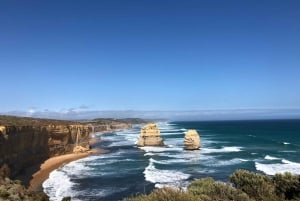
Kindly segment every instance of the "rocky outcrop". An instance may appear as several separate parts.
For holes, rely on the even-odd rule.
[[[201,145],[200,142],[200,138],[196,130],[188,130],[185,134],[184,145],[184,149],[187,150],[195,150],[199,149]]]
[[[163,140],[160,134],[160,130],[158,128],[156,124],[152,123],[150,124],[148,124],[141,129],[141,132],[138,141],[137,146],[164,146]]]
[[[25,188],[21,183],[19,180],[11,180],[8,178],[3,178],[2,179],[0,175],[0,200],[3,201],[48,201],[49,197],[43,192],[34,192]]]
[[[88,147],[84,147],[79,145],[77,146],[75,146],[73,150],[73,153],[84,153],[90,150]]]

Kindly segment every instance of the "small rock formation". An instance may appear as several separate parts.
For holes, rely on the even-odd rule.
[[[140,136],[138,141],[137,146],[164,146],[163,140],[161,136],[160,135],[160,131],[155,123],[150,123],[143,127],[141,130]]]
[[[80,146],[75,146],[73,150],[73,153],[84,153],[89,151],[90,149],[86,147]]]
[[[188,130],[185,134],[184,145],[184,149],[187,150],[195,150],[199,149],[201,145],[200,144],[200,138],[196,130]]]

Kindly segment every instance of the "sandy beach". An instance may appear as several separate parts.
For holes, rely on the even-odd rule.
[[[40,167],[39,171],[35,172],[32,176],[32,179],[30,180],[30,184],[29,188],[34,191],[42,191],[42,183],[48,178],[50,173],[54,170],[66,164],[79,159],[86,157],[90,155],[107,153],[109,151],[102,149],[92,149],[88,151],[83,153],[72,153],[58,156],[52,157],[45,161],[44,162]],[[100,141],[100,140],[95,138],[91,138],[90,141],[90,145],[92,145]]]

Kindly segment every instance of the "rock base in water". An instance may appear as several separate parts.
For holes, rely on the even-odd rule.
[[[140,136],[138,141],[137,146],[164,146],[163,140],[160,134],[160,130],[158,128],[156,124],[152,123],[150,124],[148,124],[144,127],[141,130]]]
[[[185,134],[184,145],[184,149],[187,150],[195,150],[199,149],[201,145],[200,144],[200,138],[196,130],[188,130]]]

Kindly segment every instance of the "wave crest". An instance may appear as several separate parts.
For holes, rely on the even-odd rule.
[[[293,174],[300,174],[300,163],[297,163],[293,162],[283,159],[281,162],[283,163],[268,164],[264,164],[256,162],[255,161],[255,166],[257,170],[261,171],[269,175],[274,175],[278,173],[282,173],[289,172]]]
[[[166,186],[177,187],[175,188],[182,187],[182,186],[185,180],[187,180],[190,176],[191,175],[187,174],[177,171],[171,170],[162,170],[156,169],[155,165],[154,167],[154,162],[158,162],[153,159],[151,157],[149,161],[150,161],[148,166],[146,167],[144,173],[143,171],[146,180],[152,183],[156,183],[155,187],[160,188]]]

